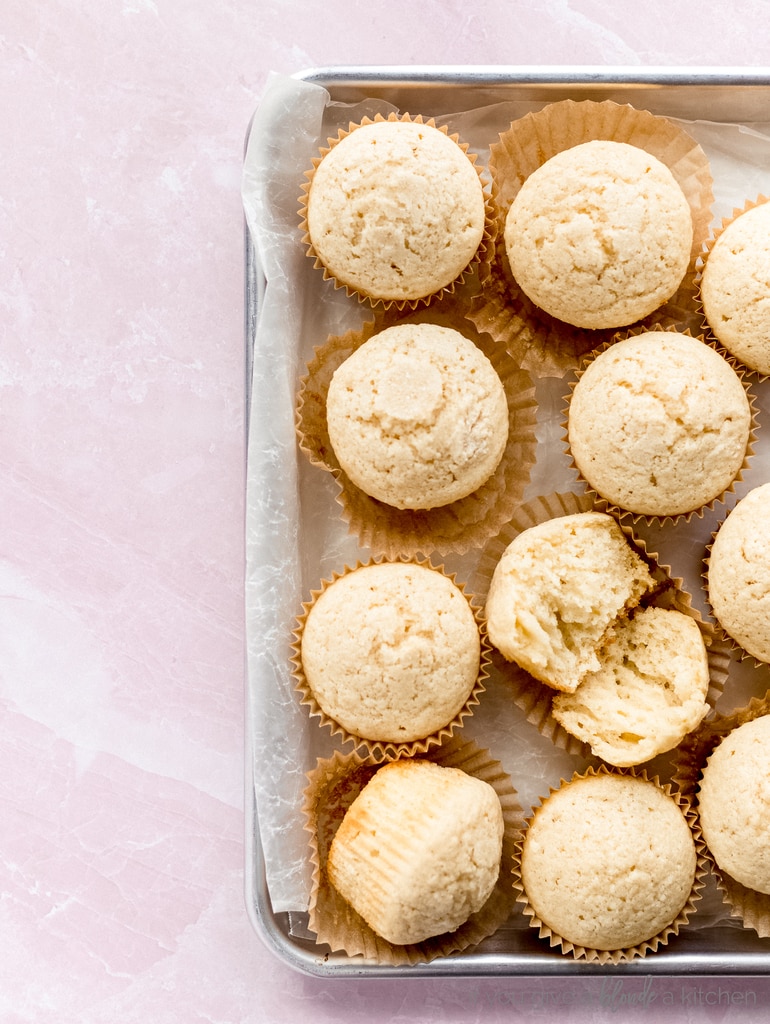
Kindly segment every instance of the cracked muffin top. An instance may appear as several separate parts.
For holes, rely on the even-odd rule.
[[[641,515],[664,517],[690,513],[716,499],[731,485],[742,468],[749,442],[752,416],[746,392],[738,374],[716,350],[696,338],[673,331],[651,331],[617,341],[590,362],[575,386],[568,414],[568,438],[574,462],[582,476],[599,495],[620,508]]]
[[[527,177],[506,215],[504,239],[512,274],[525,294],[540,308],[558,319],[581,328],[595,329],[628,326],[651,313],[675,294],[688,268],[693,240],[692,214],[684,193],[668,167],[650,153],[626,143],[596,140],[559,152]]]
[[[314,172],[308,194],[307,217],[308,234],[319,260],[337,281],[370,298],[395,301],[422,299],[450,285],[465,269],[477,253],[485,227],[485,201],[479,173],[461,145],[438,128],[427,124],[405,121],[380,121],[358,126],[329,150]]]

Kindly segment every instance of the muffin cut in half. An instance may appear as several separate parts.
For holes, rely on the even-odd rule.
[[[520,665],[535,678],[557,690],[573,693],[587,674],[600,668],[598,652],[610,629],[656,585],[647,564],[631,546],[616,520],[607,513],[589,511],[552,519],[523,531],[508,545],[494,571],[486,603],[488,638],[507,659]]]
[[[710,677],[706,644],[695,618],[677,610],[652,606],[636,609],[631,618],[620,621],[599,654],[600,668],[586,676],[574,694],[556,693],[552,703],[552,715],[569,733],[590,745],[593,754],[618,767],[638,765],[676,746],[686,734],[698,726],[709,710],[707,699]]]

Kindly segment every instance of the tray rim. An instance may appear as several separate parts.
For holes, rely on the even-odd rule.
[[[290,78],[329,87],[350,83],[363,88],[370,80],[379,84],[391,85],[395,82],[432,85],[445,84],[497,86],[505,84],[552,85],[648,85],[652,86],[685,85],[753,86],[770,85],[770,65],[743,66],[679,65],[514,65],[462,65],[450,64],[422,65],[364,64],[360,65],[326,65],[306,68],[292,73]]]
[[[671,947],[684,944],[680,935],[661,951],[641,959],[614,965],[587,964],[542,948],[542,953],[500,953],[471,951],[417,965],[385,966],[330,952],[326,947],[306,945],[290,936],[284,925],[287,914],[274,914],[267,888],[254,785],[255,755],[248,711],[251,703],[248,668],[246,664],[244,739],[244,899],[249,920],[263,944],[286,965],[304,975],[321,978],[471,977],[526,978],[609,976],[640,977],[770,977],[770,940],[759,940],[752,931],[735,929],[735,935],[766,943],[766,950],[732,950],[715,956]],[[770,66],[671,66],[465,65],[331,65],[304,68],[288,77],[331,90],[353,88],[363,94],[373,85],[378,90],[399,86],[512,88],[537,86],[548,90],[573,89],[719,87],[729,89],[768,90],[770,95]],[[248,438],[254,344],[260,303],[265,284],[254,243],[244,217],[244,417],[246,472],[248,468]],[[251,130],[251,120],[245,134],[244,153]]]

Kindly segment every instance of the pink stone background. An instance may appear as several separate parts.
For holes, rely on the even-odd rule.
[[[243,290],[240,173],[244,133],[269,74],[337,64],[485,64],[770,65],[769,7],[763,0],[697,4],[684,0],[479,0],[471,6],[451,0],[301,0],[102,0],[5,0],[0,18],[0,254],[0,1019],[3,1024],[350,1022],[563,1020],[579,1023],[619,1018],[598,980],[326,981],[301,976],[279,962],[251,929],[243,899]],[[759,1020],[770,1006],[770,983],[760,979],[713,980],[706,992],[733,994],[695,1007],[692,982],[664,978],[654,982],[655,1001],[621,1014],[624,1020]],[[748,990],[756,996],[753,1010],[740,1005]]]

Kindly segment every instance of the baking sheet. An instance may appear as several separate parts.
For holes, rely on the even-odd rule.
[[[435,69],[409,73],[396,69],[331,69],[291,77],[272,75],[250,128],[244,164],[243,197],[246,220],[246,313],[248,426],[246,611],[247,615],[247,898],[254,920],[283,958],[304,970],[323,973],[374,970],[339,958],[325,960],[306,932],[304,914],[311,881],[306,835],[299,809],[308,769],[335,749],[328,733],[311,720],[294,693],[289,662],[291,633],[301,602],[321,578],[366,555],[339,520],[333,480],[299,454],[293,429],[297,381],[315,345],[366,320],[369,311],[323,280],[302,247],[297,212],[303,173],[326,138],[351,121],[396,109],[435,117],[470,143],[485,164],[490,143],[517,116],[564,97],[625,100],[677,119],[702,145],[713,166],[716,220],[770,188],[770,124],[751,119],[770,107],[770,78],[755,70],[745,77],[734,73],[651,71],[634,79],[612,71],[507,71],[503,69]],[[499,759],[511,775],[525,809],[585,761],[557,750],[531,727],[506,698],[504,687],[490,685],[465,732]],[[770,944],[746,933],[727,917],[712,884],[685,934],[673,946],[626,968],[645,971],[764,972],[770,970]],[[426,966],[425,973],[572,972],[583,968],[568,958],[544,949],[520,919],[475,953]],[[548,379],[539,382],[538,460],[525,499],[556,490],[580,490],[562,443],[561,413],[568,380]],[[704,543],[727,508],[719,503],[713,512],[675,529],[639,528],[651,548],[685,580],[696,605],[707,615],[699,580]],[[727,711],[770,686],[768,673],[734,658],[730,681],[717,707]],[[754,386],[761,429],[751,467],[727,507],[752,486],[770,479],[770,446],[761,444],[768,386]],[[470,580],[478,553],[443,560],[463,580]]]

